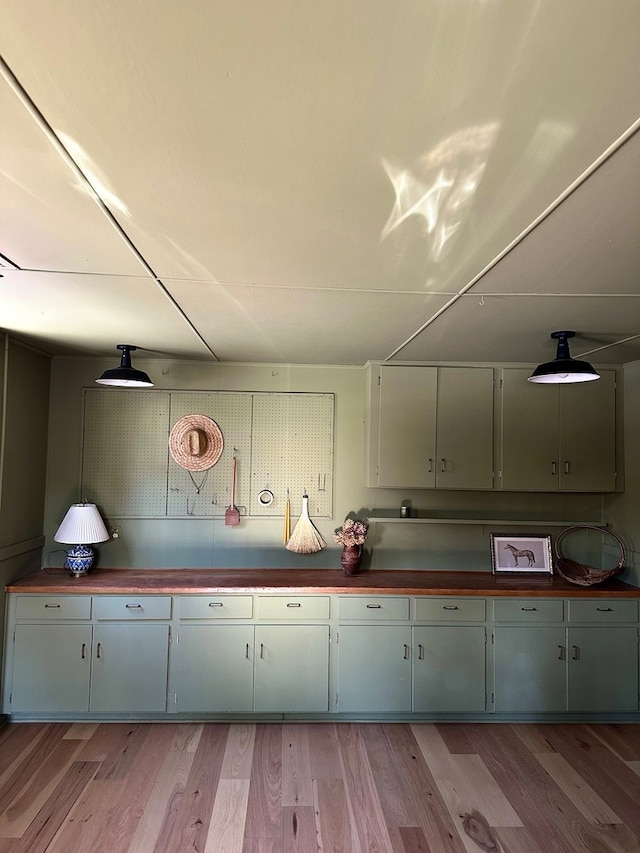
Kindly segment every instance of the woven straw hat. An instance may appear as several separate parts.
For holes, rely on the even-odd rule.
[[[217,423],[207,416],[200,414],[192,414],[184,417],[177,421],[171,431],[169,439],[169,448],[174,461],[181,467],[189,471],[201,471],[211,468],[219,459],[223,450],[223,435]]]

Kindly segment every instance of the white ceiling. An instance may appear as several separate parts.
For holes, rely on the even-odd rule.
[[[196,0],[144,2],[140,0],[23,0],[3,6],[0,33],[0,255],[0,327],[55,354],[115,355],[117,342],[132,343],[154,355],[202,360],[358,364],[370,359],[537,362],[554,356],[553,330],[577,330],[571,353],[607,365],[640,360],[640,6],[636,0],[538,0],[528,3],[498,0],[325,0],[321,3]]]

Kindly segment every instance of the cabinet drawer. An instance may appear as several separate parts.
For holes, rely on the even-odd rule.
[[[515,600],[494,600],[494,621],[513,622],[562,622],[564,613],[563,600],[559,599],[527,599],[523,598]]]
[[[28,595],[17,597],[16,606],[16,619],[72,620],[88,620],[91,615],[91,597],[79,595],[67,596],[49,596]]]
[[[326,596],[275,596],[258,596],[258,617],[264,619],[328,619],[330,612],[330,598]]]
[[[251,619],[253,612],[253,598],[249,595],[221,595],[219,596],[192,596],[180,598],[180,619]]]
[[[638,602],[629,600],[610,600],[601,599],[597,600],[569,600],[568,605],[568,622],[608,623],[633,622],[638,621]]]
[[[95,617],[99,620],[136,620],[169,619],[171,615],[171,596],[138,596],[96,596],[94,609]]]
[[[370,596],[366,597],[350,596],[344,596],[340,598],[339,609],[340,621],[351,620],[409,620],[409,598],[392,596]]]
[[[419,621],[484,621],[486,617],[486,603],[484,599],[464,599],[456,598],[421,598],[416,600],[415,618]]]

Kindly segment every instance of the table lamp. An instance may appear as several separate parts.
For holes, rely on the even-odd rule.
[[[83,502],[71,505],[57,531],[54,537],[55,542],[74,544],[67,552],[67,559],[65,566],[73,576],[78,577],[86,574],[91,570],[94,559],[94,550],[90,545],[106,541],[110,538],[101,516],[95,504]]]

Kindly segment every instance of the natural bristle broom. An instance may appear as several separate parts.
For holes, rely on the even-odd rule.
[[[235,505],[236,465],[237,467],[237,461],[234,455],[232,462],[232,476],[231,499],[231,504],[225,513],[225,525],[232,526],[240,525],[240,516],[239,511]]]
[[[308,506],[308,497],[305,493],[302,498],[302,510],[297,522],[286,545],[287,549],[293,552],[303,554],[308,554],[318,552],[327,546],[325,541],[311,520],[309,515]]]

